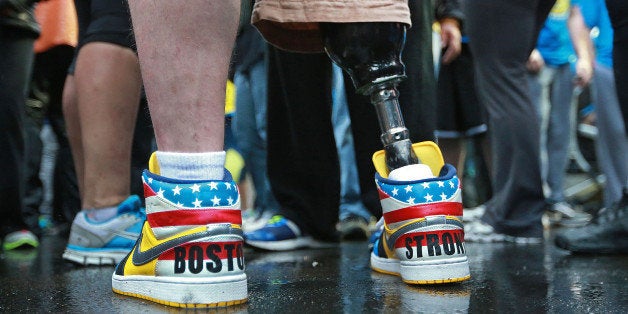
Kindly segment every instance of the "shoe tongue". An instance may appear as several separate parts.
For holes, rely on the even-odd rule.
[[[399,181],[413,181],[426,179],[435,178],[429,166],[422,164],[412,164],[395,169],[389,173],[388,178],[392,180]]]

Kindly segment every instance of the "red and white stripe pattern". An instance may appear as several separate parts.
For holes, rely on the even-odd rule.
[[[403,225],[414,220],[431,216],[455,216],[462,219],[463,211],[460,182],[457,176],[454,175],[448,178],[437,178],[407,182],[394,181],[377,176],[376,181],[383,212],[384,220],[389,229],[394,230]]]
[[[157,239],[162,239],[194,227],[213,224],[222,224],[227,223],[241,225],[242,221],[240,209],[240,199],[237,185],[232,180],[220,181],[189,182],[167,179],[145,172],[143,176],[144,190],[146,205],[147,221]]]

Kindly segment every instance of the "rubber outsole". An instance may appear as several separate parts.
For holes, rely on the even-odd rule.
[[[116,293],[123,295],[142,299],[169,306],[184,308],[214,308],[230,306],[244,303],[248,300],[247,279],[245,274],[235,276],[211,278],[169,277],[141,276],[127,276],[113,274],[112,279],[112,290]]]
[[[206,304],[200,304],[196,303],[192,304],[188,303],[181,303],[164,300],[162,300],[139,294],[130,292],[126,292],[115,289],[111,289],[116,293],[127,296],[132,297],[138,298],[150,301],[160,304],[174,307],[185,308],[216,308],[225,307],[247,303],[248,298],[240,300],[226,301],[214,303]]]
[[[108,252],[87,252],[79,251],[68,248],[67,247],[62,256],[66,260],[82,265],[115,265],[119,263],[128,253],[128,251]]]
[[[401,262],[398,260],[378,257],[371,254],[371,269],[380,273],[401,277],[402,281],[408,284],[426,285],[433,284],[442,284],[459,282],[467,280],[471,278],[469,270],[468,261],[466,258],[457,260],[436,263],[414,262]]]

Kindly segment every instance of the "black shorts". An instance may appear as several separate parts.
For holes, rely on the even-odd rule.
[[[485,133],[487,129],[484,110],[480,104],[477,93],[475,88],[473,62],[470,50],[467,44],[463,44],[461,54],[454,61],[449,64],[441,64],[439,71],[437,87],[437,97],[438,101],[437,112],[437,121],[436,134],[438,138],[458,138],[472,136]]]
[[[136,47],[132,29],[131,21],[127,0],[74,0],[78,18],[79,38],[74,59],[68,71],[71,75],[73,73],[76,61],[76,56],[81,47],[90,42],[102,42],[114,44],[129,48],[135,51]]]

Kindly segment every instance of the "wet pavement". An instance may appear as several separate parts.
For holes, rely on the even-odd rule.
[[[430,286],[408,286],[397,277],[371,272],[368,263],[369,254],[366,242],[343,242],[334,248],[317,250],[302,250],[290,252],[258,252],[246,249],[249,296],[248,304],[208,311],[230,313],[463,313],[511,312],[518,313],[626,313],[628,304],[628,255],[595,256],[591,255],[573,255],[552,245],[553,233],[548,231],[545,243],[535,245],[466,243],[472,278],[462,283]],[[155,313],[184,311],[146,301],[117,295],[111,291],[111,275],[114,267],[81,267],[64,261],[61,257],[65,244],[65,236],[51,235],[43,238],[39,249],[4,252],[0,255],[0,312],[136,313],[141,312]]]

